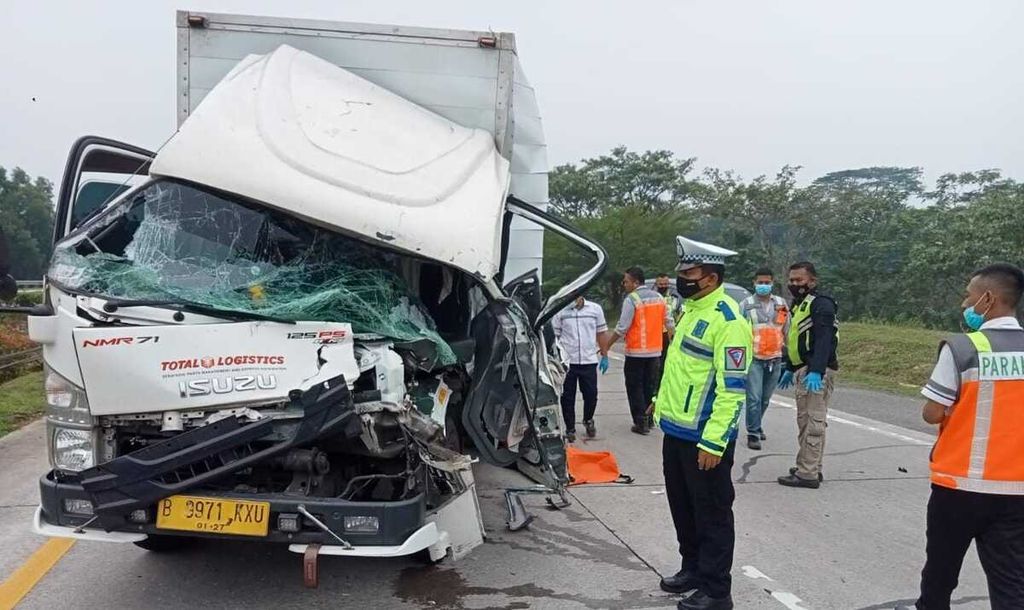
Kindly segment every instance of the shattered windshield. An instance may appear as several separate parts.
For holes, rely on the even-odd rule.
[[[402,257],[263,207],[166,179],[150,183],[80,231],[57,245],[47,277],[72,291],[129,300],[180,300],[221,310],[249,312],[291,321],[330,321],[351,323],[355,332],[379,334],[400,341],[428,340],[436,345],[440,363],[453,364],[456,355],[437,332],[433,320],[413,296],[401,273]]]

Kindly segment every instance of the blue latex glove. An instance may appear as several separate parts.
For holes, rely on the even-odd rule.
[[[815,372],[808,372],[804,379],[804,385],[807,390],[811,392],[821,392],[823,387],[822,374]]]
[[[601,358],[598,367],[601,373],[602,374],[606,374],[609,369],[609,359],[607,355],[601,356]]]
[[[793,374],[790,370],[783,371],[783,372],[777,385],[778,388],[783,390],[787,389],[792,386],[793,382]]]

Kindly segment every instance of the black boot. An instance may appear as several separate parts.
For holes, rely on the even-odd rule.
[[[680,594],[688,592],[698,588],[699,584],[696,574],[692,571],[683,569],[674,575],[662,578],[660,582],[660,588],[664,591],[671,593]]]
[[[798,469],[797,467],[792,467],[788,470],[791,475],[795,475]],[[819,482],[823,482],[823,473],[819,471],[818,476],[818,480]]]
[[[790,474],[790,475],[778,477],[778,484],[789,487],[796,487],[814,489],[819,489],[821,482],[817,479],[805,479],[800,477],[795,474]]]
[[[759,436],[755,435],[749,435],[747,443],[748,447],[753,450],[762,450],[762,445]]]
[[[711,598],[702,591],[698,590],[693,594],[677,603],[677,608],[681,610],[732,610],[734,607],[732,599],[730,595],[720,598]]]

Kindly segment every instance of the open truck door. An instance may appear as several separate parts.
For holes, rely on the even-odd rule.
[[[146,178],[155,153],[132,145],[96,136],[84,136],[76,141],[70,152],[62,178],[56,209],[53,238],[54,244],[73,231],[110,202]]]
[[[463,424],[483,458],[495,464],[507,466],[518,462],[519,468],[532,478],[554,488],[568,481],[558,399],[559,385],[553,379],[539,338],[544,324],[600,277],[607,265],[607,255],[603,248],[554,216],[512,197],[508,202],[508,211],[565,238],[593,255],[595,259],[592,267],[543,302],[539,301],[539,279],[535,271],[516,278],[504,287],[509,298],[492,302],[474,319],[472,333],[476,341],[474,382],[463,412]]]

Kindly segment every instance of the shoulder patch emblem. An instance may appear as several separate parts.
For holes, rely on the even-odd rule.
[[[725,370],[730,371],[742,371],[746,369],[747,351],[745,347],[728,347],[725,349],[726,357]]]
[[[692,331],[692,336],[698,339],[702,339],[707,330],[709,326],[708,322],[704,320],[699,320],[694,327]]]
[[[724,316],[725,321],[730,322],[736,319],[735,315],[729,305],[725,301],[721,301],[717,303],[716,309]]]

